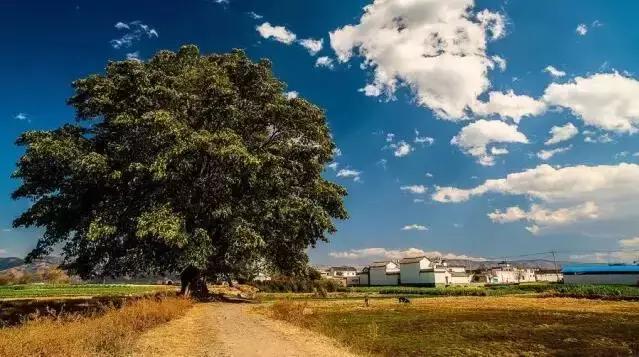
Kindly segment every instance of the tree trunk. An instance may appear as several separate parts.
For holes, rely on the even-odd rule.
[[[208,297],[209,293],[208,288],[206,284],[206,278],[202,276],[201,270],[191,265],[184,269],[180,276],[181,280],[181,290],[180,294],[186,297],[192,296],[198,298],[204,298]]]

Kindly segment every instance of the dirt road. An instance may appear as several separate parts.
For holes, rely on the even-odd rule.
[[[145,333],[135,348],[134,356],[247,357],[254,356],[275,357],[355,356],[336,345],[329,339],[280,321],[272,320],[250,311],[252,306],[244,304],[207,303],[194,306],[185,316]]]

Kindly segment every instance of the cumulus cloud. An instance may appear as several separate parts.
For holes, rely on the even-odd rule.
[[[422,194],[426,193],[427,189],[428,188],[423,185],[409,185],[405,186],[402,186],[401,185],[400,190],[405,191],[407,191],[413,194]]]
[[[402,140],[396,143],[393,143],[388,146],[392,149],[393,149],[393,153],[395,157],[403,157],[409,155],[414,149],[410,144]]]
[[[465,118],[465,112],[490,85],[486,72],[495,66],[486,53],[487,42],[505,36],[505,21],[503,15],[484,10],[474,14],[472,0],[389,1],[377,0],[364,8],[364,13],[357,24],[344,26],[330,33],[331,46],[341,62],[348,62],[355,54],[364,58],[364,67],[373,70],[373,80],[361,90],[368,96],[392,96],[398,87],[406,85],[412,89],[418,104],[431,108],[440,117],[451,119]]]
[[[316,40],[314,39],[309,38],[307,39],[303,39],[299,41],[300,45],[307,49],[310,55],[314,56],[315,55],[320,51],[322,50],[323,46],[323,39]]]
[[[503,58],[497,55],[495,55],[491,57],[493,61],[497,66],[502,72],[506,70],[507,65],[507,61]]]
[[[484,258],[465,255],[460,255],[452,253],[442,253],[438,251],[426,251],[418,248],[398,249],[376,248],[363,248],[361,249],[352,249],[347,251],[337,252],[330,252],[329,255],[334,258],[353,259],[353,260],[362,259],[374,260],[379,259],[384,259],[391,260],[409,257],[425,256],[430,257],[437,257],[445,259],[462,259],[467,260],[482,261],[487,260]]]
[[[29,116],[25,113],[22,112],[18,113],[13,117],[17,120],[24,121],[29,119]]]
[[[496,120],[490,121],[481,119],[466,126],[451,140],[451,144],[456,145],[463,151],[472,156],[477,158],[478,163],[485,166],[490,166],[494,164],[494,157],[488,151],[488,145],[495,143],[528,143],[526,136],[518,130],[516,125],[510,125],[502,121]]]
[[[426,145],[430,145],[429,146],[434,144],[435,140],[434,138],[426,136],[420,136],[419,130],[415,129],[415,136],[414,143],[419,144],[423,145],[422,146]]]
[[[439,202],[464,202],[475,196],[479,196],[489,193],[499,193],[507,195],[525,196],[536,202],[524,217],[534,217],[534,219],[525,218],[537,223],[549,225],[552,220],[549,218],[545,220],[538,217],[572,217],[564,221],[571,223],[587,220],[636,220],[639,216],[638,204],[639,198],[639,165],[633,164],[622,163],[615,165],[586,166],[582,165],[557,168],[545,164],[521,172],[508,174],[505,178],[488,180],[475,188],[463,189],[452,187],[437,187],[431,198]],[[495,217],[521,216],[523,211],[512,209],[504,212],[499,211]]]
[[[498,115],[502,117],[512,119],[515,123],[519,123],[522,118],[526,116],[534,116],[542,114],[546,109],[546,104],[529,96],[523,95],[516,95],[512,90],[506,93],[498,92],[489,92],[489,101],[485,102],[478,101],[474,103],[472,108],[475,113],[481,115]]]
[[[357,182],[361,180],[361,171],[359,171],[351,169],[340,169],[337,173],[337,177],[347,178],[351,178],[354,180],[353,181]]]
[[[633,237],[635,238],[624,239],[619,241],[619,245],[622,247],[627,248],[635,248],[639,249],[639,237]]]
[[[549,132],[551,136],[545,143],[545,145],[551,145],[571,139],[579,133],[578,129],[571,123],[567,123],[566,125],[562,126],[553,126]]]
[[[321,56],[323,57],[318,57],[315,64],[315,67],[324,67],[329,69],[333,69],[334,68],[333,59],[330,59],[332,58],[325,56]]]
[[[265,22],[255,28],[262,38],[268,39],[272,38],[276,41],[289,45],[293,43],[296,39],[296,35],[287,29],[283,26],[272,26],[269,22]]]
[[[548,160],[558,153],[561,153],[569,151],[572,147],[573,146],[566,146],[568,147],[563,147],[557,148],[550,150],[541,150],[537,153],[537,157],[544,161]]]
[[[588,28],[586,24],[579,24],[575,30],[576,33],[581,36],[585,36],[587,33],[588,32]]]
[[[140,56],[139,51],[135,51],[135,52],[128,53],[126,54],[126,58],[127,60],[131,60],[140,61]]]
[[[409,225],[403,226],[401,230],[406,231],[412,230],[423,231],[428,231],[428,227],[427,227],[423,225],[416,224],[413,224]]]
[[[121,31],[125,31],[124,35],[119,38],[110,41],[111,46],[116,49],[125,48],[129,48],[135,43],[144,38],[155,38],[159,37],[158,32],[153,28],[139,21],[134,21],[127,23],[119,22],[114,25],[115,28]]]
[[[248,13],[247,11],[247,15],[253,19],[258,20],[263,18],[263,16],[253,11],[249,11]]]
[[[573,81],[561,84],[553,83],[546,88],[543,98],[547,103],[571,109],[574,115],[580,118],[587,124],[601,129],[623,133],[636,133],[639,122],[639,80],[615,73],[603,73],[595,74],[589,77],[576,77]]]
[[[289,100],[296,98],[300,95],[299,94],[297,91],[289,91],[285,93],[285,97]]]
[[[553,66],[549,65],[544,70],[544,72],[548,73],[554,78],[558,78],[562,77],[566,75],[566,72],[557,69]]]
[[[326,166],[334,171],[336,171],[339,165],[337,162],[333,162],[329,164]]]
[[[536,204],[531,205],[530,210],[526,211],[516,206],[507,208],[505,211],[497,210],[487,215],[493,222],[502,223],[507,223],[524,220],[534,224],[527,229],[533,234],[537,234],[545,227],[561,226],[571,224],[581,220],[588,220],[598,218],[598,208],[594,202],[587,202],[576,206],[551,210]]]

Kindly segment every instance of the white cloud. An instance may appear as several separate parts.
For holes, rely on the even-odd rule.
[[[639,217],[639,179],[639,165],[622,163],[616,165],[587,166],[583,165],[557,168],[545,164],[521,172],[508,174],[505,178],[488,180],[478,186],[468,189],[461,189],[453,187],[437,187],[431,198],[439,202],[464,202],[475,196],[480,196],[490,192],[511,195],[526,196],[536,201],[526,217],[537,217],[532,221],[548,225],[550,219],[544,220],[530,213],[542,213],[546,216],[566,215],[575,218],[569,222],[595,219],[620,221],[627,220],[634,223]],[[512,215],[520,212],[511,210]],[[567,215],[574,212],[580,214]]]
[[[519,207],[508,207],[505,211],[497,210],[487,215],[493,222],[502,223],[508,223],[522,220],[526,220],[534,225],[527,228],[532,234],[538,234],[543,228],[548,227],[564,226],[582,220],[598,219],[598,208],[594,202],[587,202],[573,207],[550,210],[536,204],[531,205],[530,211],[523,210]]]
[[[619,241],[619,245],[622,247],[627,248],[634,248],[639,249],[639,237],[633,237],[635,238],[624,239]]]
[[[258,14],[257,13],[253,11],[249,11],[248,13],[247,11],[248,16],[256,20],[262,19],[263,17],[262,15]]]
[[[136,52],[127,53],[126,55],[126,59],[129,60],[133,60],[140,61],[140,57],[139,51],[134,51]]]
[[[338,167],[339,164],[337,162],[333,162],[329,164],[326,166],[334,171],[336,171]]]
[[[586,24],[579,24],[575,30],[578,35],[583,36],[587,34],[588,30],[588,28]]]
[[[423,225],[416,224],[413,224],[409,225],[403,226],[401,230],[406,231],[412,230],[423,231],[428,231],[428,227],[427,227]]]
[[[394,139],[395,138],[395,134],[393,133],[387,133],[386,136],[386,142],[392,142]]]
[[[592,134],[590,134],[584,138],[584,142],[589,143],[609,143],[613,141],[613,140],[608,133],[606,133],[595,137],[589,136]]]
[[[558,78],[562,77],[566,75],[566,72],[557,69],[553,66],[549,65],[544,70],[544,72],[546,72],[550,74],[553,78]]]
[[[579,133],[578,129],[571,123],[567,123],[566,125],[562,126],[553,126],[549,132],[551,136],[545,143],[545,145],[551,145],[571,139]]]
[[[333,69],[334,67],[333,61],[330,57],[324,56],[320,57],[318,57],[315,64],[315,67],[324,67],[329,69]]]
[[[388,1],[377,0],[364,8],[364,13],[357,24],[344,26],[330,33],[330,43],[340,62],[348,62],[355,54],[364,57],[365,67],[372,69],[374,78],[362,91],[370,96],[386,95],[390,98],[399,87],[405,84],[413,90],[418,104],[431,108],[441,117],[451,119],[465,118],[465,112],[490,85],[486,73],[495,65],[486,54],[487,39],[499,39],[505,34],[505,22],[502,15],[485,10],[473,15],[473,0]]]
[[[406,186],[402,186],[401,185],[400,190],[405,191],[407,191],[413,194],[423,194],[427,192],[427,187],[426,187],[423,185],[410,185]]]
[[[0,255],[7,255],[8,253],[9,252],[5,249],[0,249]]]
[[[509,152],[506,148],[502,148],[492,147],[490,151],[491,153],[491,155],[505,155],[509,153]]]
[[[399,259],[407,257],[427,256],[428,257],[439,257],[445,259],[462,259],[467,260],[482,261],[487,260],[484,258],[465,255],[460,255],[452,253],[442,253],[438,251],[427,251],[417,248],[410,248],[403,250],[398,249],[376,248],[364,248],[362,249],[352,249],[347,251],[337,252],[330,252],[329,255],[334,258],[353,259],[367,259],[371,260],[380,259]]]
[[[26,113],[20,112],[13,117],[18,120],[23,121],[28,119],[28,115]]]
[[[288,30],[283,26],[272,26],[269,22],[265,22],[255,28],[259,33],[262,38],[268,39],[272,38],[277,41],[288,45],[292,43],[296,40],[296,35]]]
[[[129,25],[126,24],[122,22],[117,22],[114,26],[116,29],[121,30],[125,29],[129,29]]]
[[[286,98],[289,100],[296,98],[298,98],[299,94],[297,91],[289,91],[285,93]]]
[[[510,125],[501,121],[497,120],[490,121],[481,119],[466,126],[451,140],[451,144],[459,146],[461,150],[468,154],[477,158],[478,163],[489,166],[494,164],[494,158],[487,152],[487,146],[493,143],[528,143],[526,136],[518,130],[516,125]]]
[[[342,152],[340,148],[336,147],[332,150],[332,152],[334,157],[338,157],[342,156]]]
[[[577,77],[572,82],[561,84],[553,83],[546,88],[543,99],[550,104],[569,108],[574,114],[582,119],[586,124],[606,130],[622,133],[636,133],[639,122],[639,81],[615,72],[595,74],[589,77]]]
[[[393,152],[395,157],[402,157],[406,156],[411,153],[414,149],[410,144],[402,140],[396,143],[391,144],[388,146],[394,150]]]
[[[155,38],[159,37],[158,32],[153,28],[139,21],[134,21],[127,23],[119,22],[115,24],[115,28],[121,31],[126,31],[126,33],[121,37],[110,41],[111,46],[116,49],[131,47],[134,43],[139,41],[143,38]]]
[[[350,169],[340,169],[337,173],[336,177],[351,178],[356,182],[360,181],[361,177],[361,171],[354,170]]]
[[[314,39],[309,38],[307,39],[303,39],[299,41],[300,45],[301,45],[308,50],[309,54],[313,56],[317,54],[318,52],[322,50],[323,46],[323,39],[316,40]]]
[[[434,138],[426,136],[420,136],[419,130],[415,129],[415,136],[414,143],[424,145],[429,145],[429,146],[434,144],[435,140]]]
[[[503,58],[497,55],[495,55],[491,57],[493,61],[497,66],[500,70],[500,71],[504,72],[506,70],[507,66],[507,61]]]
[[[519,123],[522,118],[526,116],[534,116],[542,114],[546,109],[546,104],[529,96],[523,95],[516,95],[512,90],[505,93],[499,92],[489,92],[489,101],[485,102],[478,101],[474,103],[472,108],[475,113],[481,115],[498,115],[502,117],[511,118],[515,123]]]
[[[429,172],[428,171],[425,175],[426,177],[431,178],[433,177],[433,174]]]
[[[572,147],[573,146],[566,146],[568,147],[563,147],[557,148],[550,150],[541,150],[537,153],[537,157],[541,159],[542,160],[548,160],[558,153],[561,153],[569,151]]]

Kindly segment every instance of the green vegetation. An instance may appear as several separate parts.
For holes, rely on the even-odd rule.
[[[517,285],[472,286],[428,287],[403,287],[399,286],[395,287],[353,287],[348,290],[353,292],[374,293],[385,295],[439,296],[497,296],[519,294],[540,294],[543,296],[557,296],[589,298],[602,298],[621,299],[626,298],[631,299],[635,298],[639,299],[639,287],[614,285],[574,285],[552,284],[521,284]]]
[[[272,316],[329,336],[360,353],[381,356],[463,356],[528,355],[615,356],[639,354],[639,304],[635,302],[619,301],[599,301],[565,298],[544,298],[534,299],[516,296],[494,297],[439,297],[428,299],[414,299],[411,304],[399,304],[395,298],[370,300],[367,308],[361,300],[313,300],[301,301],[283,300],[270,305],[266,312]]]
[[[298,277],[280,276],[268,281],[256,282],[253,285],[258,288],[260,292],[269,293],[301,293],[316,292],[324,296],[327,292],[348,291],[344,286],[335,280],[323,279],[314,279],[302,277]]]
[[[21,182],[11,197],[33,202],[13,223],[14,227],[41,227],[43,234],[35,249],[26,258],[30,260],[48,254],[57,246],[66,254],[65,269],[82,278],[92,278],[183,271],[186,267],[203,272],[205,276],[223,278],[248,278],[265,268],[288,274],[299,274],[309,262],[305,249],[327,239],[336,229],[334,220],[348,218],[343,202],[346,189],[321,177],[325,166],[333,159],[335,147],[323,109],[302,98],[286,98],[286,85],[275,76],[268,60],[253,62],[241,49],[225,54],[202,55],[196,46],[188,45],[176,52],[160,51],[147,61],[109,61],[104,73],[91,75],[73,82],[74,93],[68,102],[76,112],[77,120],[52,130],[25,131],[16,141],[24,151],[12,176]]]
[[[71,297],[76,296],[80,297],[103,296],[118,296],[141,295],[164,291],[174,291],[175,287],[156,285],[135,285],[95,284],[62,284],[58,285],[54,284],[29,284],[25,285],[18,285],[0,286],[0,299],[5,298],[32,298],[55,297]]]

